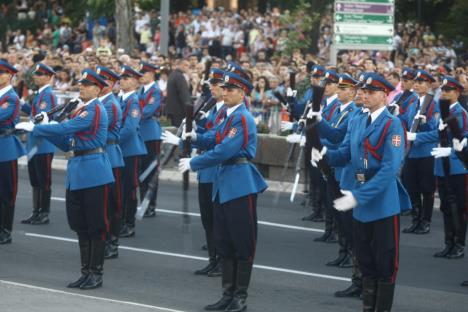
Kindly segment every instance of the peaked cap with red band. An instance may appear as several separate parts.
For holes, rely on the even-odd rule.
[[[33,74],[35,75],[35,74],[39,73],[50,76],[55,75],[56,73],[52,68],[45,64],[41,63],[37,63],[34,68]]]
[[[120,76],[116,73],[107,67],[103,66],[97,66],[96,72],[105,80],[118,81],[120,78]]]
[[[319,65],[314,65],[312,68],[310,75],[312,77],[319,78],[324,77],[325,73],[325,68],[323,66]]]
[[[7,62],[2,60],[0,60],[0,70],[6,72],[7,72],[13,75],[17,73],[19,71],[16,68]]]
[[[406,68],[403,68],[403,73],[402,71],[401,77],[402,79],[413,80],[415,79],[416,73],[414,70],[408,67],[404,67]]]
[[[121,66],[121,72],[120,74],[121,78],[126,77],[130,77],[138,79],[139,78],[143,76],[141,73],[135,70],[131,67],[126,65],[122,65],[124,66]]]
[[[84,70],[83,70],[81,78],[78,82],[84,84],[93,84],[97,86],[101,89],[109,85],[101,78],[99,74],[94,71],[90,69],[86,69]]]
[[[394,90],[394,88],[385,78],[380,75],[376,73],[369,73],[369,74],[366,79],[364,86],[361,88],[376,91],[382,91],[386,93],[388,93]]]
[[[450,90],[457,90],[461,92],[464,90],[464,86],[457,80],[453,77],[449,76],[444,76],[441,87],[441,89]]]
[[[339,77],[335,70],[327,70],[325,73],[325,75],[324,80],[325,80],[329,83],[338,83],[339,81]]]
[[[416,71],[416,75],[414,79],[414,80],[421,81],[425,81],[431,83],[435,82],[435,80],[433,76],[431,74],[424,70],[418,70]]]
[[[236,63],[232,62],[228,62],[228,64],[226,70],[227,71],[232,72],[238,75],[242,78],[248,80],[250,80],[250,78],[240,65],[239,65]]]
[[[224,81],[224,79],[225,71],[216,68],[212,68],[210,71],[210,76],[209,83],[212,84],[219,83],[223,83]]]
[[[348,86],[355,87],[357,86],[359,82],[350,75],[346,73],[343,74],[339,76],[339,82],[338,80],[339,87],[346,87]]]
[[[147,62],[141,61],[140,63],[139,72],[143,73],[148,72],[155,72],[159,70],[159,66],[157,66]]]
[[[252,91],[253,87],[251,83],[245,79],[238,75],[232,72],[226,72],[224,76],[224,82],[222,86],[224,88],[238,88],[243,89],[246,93],[250,93]]]

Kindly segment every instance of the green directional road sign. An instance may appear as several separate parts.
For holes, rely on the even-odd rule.
[[[378,24],[393,24],[393,16],[391,15],[378,15],[356,14],[352,14],[336,13],[335,16],[335,21],[341,23],[355,23]]]
[[[396,1],[394,0],[340,0],[340,2],[348,2],[365,3],[381,3],[392,4]]]
[[[336,35],[335,38],[336,43],[350,45],[348,44],[362,45],[366,44],[377,45],[391,45],[393,42],[393,38],[390,36],[375,36],[353,35]]]

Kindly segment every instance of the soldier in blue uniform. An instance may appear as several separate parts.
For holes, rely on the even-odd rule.
[[[433,169],[434,167],[434,157],[430,154],[433,147],[437,146],[437,142],[426,142],[428,143],[413,144],[410,149],[408,156],[404,164],[402,172],[402,181],[410,196],[413,208],[412,212],[413,216],[412,224],[408,227],[403,229],[403,233],[427,234],[430,230],[430,224],[432,216],[436,183]],[[421,118],[421,123],[418,129],[418,133],[420,133],[437,130],[438,120],[438,107],[436,102],[432,101],[424,115],[418,113],[426,95],[431,89],[431,85],[435,80],[429,73],[423,70],[416,71],[414,89],[418,96],[418,102],[410,108],[410,111],[407,116],[407,129],[409,130],[416,119]],[[411,132],[408,137],[412,136]]]
[[[141,156],[141,169],[144,170],[149,167],[152,162],[159,158],[161,139],[161,127],[159,121],[161,110],[161,91],[155,81],[155,74],[160,69],[156,66],[142,61],[140,64],[140,72],[143,76],[139,80],[142,86],[139,92],[140,102],[142,109],[142,115],[140,125],[140,130],[141,136],[145,144],[147,151],[146,155]],[[156,187],[153,198],[151,199],[147,210],[144,217],[154,217],[156,214],[156,209],[157,187]],[[140,199],[144,198],[148,188],[149,181],[157,169],[157,165],[146,178],[145,180],[140,183]]]
[[[109,226],[106,214],[108,202],[109,186],[114,180],[109,159],[105,151],[108,123],[106,111],[98,98],[101,89],[107,85],[97,73],[90,69],[84,69],[80,82],[80,98],[84,103],[77,108],[68,121],[62,123],[52,122],[48,125],[48,118],[44,112],[44,124],[35,125],[31,122],[19,123],[16,128],[32,132],[33,136],[46,138],[64,151],[73,151],[73,157],[69,159],[67,167],[66,194],[66,208],[68,221],[71,229],[76,232],[78,236],[81,260],[81,277],[76,281],[68,284],[68,288],[93,289],[102,286],[105,240],[105,236]]]
[[[441,157],[436,159],[434,170],[436,178],[441,202],[440,209],[443,214],[445,240],[445,247],[440,251],[435,253],[433,257],[439,257],[451,259],[458,259],[464,257],[464,250],[466,238],[467,216],[466,206],[467,200],[467,179],[468,171],[455,153],[452,151],[448,154],[450,171],[448,177],[444,171]],[[468,114],[462,107],[458,101],[459,96],[463,90],[463,86],[456,80],[452,77],[446,76],[443,81],[441,98],[450,101],[449,119],[455,117],[458,122],[459,127],[464,137],[468,137],[468,131],[467,124]],[[415,138],[414,145],[422,144],[427,142],[431,143],[435,143],[439,142],[438,129],[430,132],[418,133]],[[452,137],[450,130],[448,129],[450,142]],[[452,210],[455,203],[456,211]],[[451,199],[455,199],[453,203]]]
[[[395,108],[395,113],[402,122],[407,131],[411,125],[412,120],[409,120],[410,115],[414,110],[417,104],[418,98],[417,94],[413,91],[414,81],[416,74],[414,70],[410,68],[405,67],[402,72],[400,82],[401,80],[402,91],[395,96],[393,103],[389,104],[389,108],[397,103],[399,103],[398,107]],[[401,98],[405,92],[410,92],[410,95],[404,99]]]
[[[332,118],[342,104],[339,100],[337,93],[339,77],[335,70],[326,70],[324,78],[327,82],[324,93],[324,99],[322,104],[321,113],[322,119],[328,122],[331,122]],[[326,183],[321,177],[320,183],[326,187],[321,187],[322,193],[325,188],[325,193],[322,197],[326,199],[325,210],[325,231],[323,235],[314,239],[314,241],[332,243],[337,242],[336,229],[337,225],[332,202],[335,196],[332,194],[331,185]],[[326,143],[321,136],[321,140],[326,146]],[[317,174],[321,175],[319,170]]]
[[[109,223],[109,231],[106,236],[105,259],[118,258],[118,245],[119,247],[118,237],[121,225],[123,205],[122,200],[122,170],[124,166],[123,156],[119,144],[121,123],[122,119],[122,112],[119,101],[112,92],[114,86],[120,78],[120,76],[108,68],[103,66],[98,66],[96,71],[107,84],[101,91],[99,99],[106,110],[108,121],[108,131],[106,143],[106,152],[109,158],[112,169],[115,182],[110,188],[109,193],[109,202],[107,216]]]
[[[338,99],[342,104],[334,111],[329,121],[322,117],[321,112],[316,112],[310,111],[307,118],[312,119],[314,116],[319,123],[318,128],[322,143],[326,147],[331,150],[337,149],[344,139],[349,124],[357,110],[353,101],[356,94],[356,86],[359,82],[348,74],[344,74],[339,77],[337,93]],[[339,254],[337,258],[326,263],[329,266],[339,266],[344,268],[352,266],[352,211],[342,212],[338,212],[330,206],[330,210],[334,215],[334,219],[336,220],[338,232]],[[339,184],[342,177],[343,166],[333,167],[335,175],[327,180],[327,191],[330,197],[329,203],[332,207],[332,201],[341,195],[335,193],[335,185]]]
[[[122,180],[123,182],[123,224],[120,232],[119,237],[130,237],[135,235],[135,216],[137,205],[137,189],[139,185],[139,177],[141,156],[146,155],[147,151],[143,140],[140,133],[140,123],[142,114],[142,110],[140,106],[137,92],[138,84],[138,79],[143,75],[129,66],[122,66],[120,84],[123,94],[121,98],[122,118],[122,123],[119,144],[121,148],[125,163]]]
[[[208,311],[244,311],[246,307],[247,290],[249,285],[256,247],[257,227],[256,205],[257,194],[263,192],[268,186],[256,168],[250,161],[255,157],[257,139],[255,121],[244,105],[243,101],[246,91],[253,89],[251,83],[232,72],[227,72],[224,77],[224,103],[228,107],[224,121],[213,131],[209,131],[204,134],[198,135],[193,131],[190,135],[197,145],[208,149],[206,152],[193,158],[181,158],[178,169],[183,172],[190,169],[196,171],[213,166],[217,167],[213,182],[212,199],[214,203],[214,237],[216,250],[221,257],[222,265],[222,281],[223,295],[219,301],[204,308]]]
[[[49,223],[49,218],[51,194],[51,179],[52,171],[51,165],[55,150],[55,146],[47,140],[39,139],[28,133],[27,144],[27,151],[30,152],[32,148],[37,148],[37,152],[28,162],[28,170],[30,183],[33,189],[33,210],[31,215],[20,222],[24,224],[45,224]],[[51,67],[41,63],[37,63],[34,68],[33,75],[34,83],[39,89],[31,103],[26,103],[22,105],[21,110],[29,115],[31,119],[37,114],[48,111],[57,105],[57,101],[56,97],[53,93],[50,84],[55,72]]]
[[[365,92],[365,104],[370,111],[369,116],[363,115],[351,123],[343,143],[338,150],[327,151],[326,147],[320,151],[312,149],[312,159],[314,163],[320,160],[325,154],[329,162],[334,165],[346,165],[350,160],[355,174],[354,185],[348,190],[341,190],[344,196],[335,200],[334,205],[337,210],[342,211],[353,210],[355,240],[358,263],[362,272],[363,282],[363,311],[390,311],[392,306],[399,255],[399,215],[401,211],[410,208],[410,202],[406,192],[398,180],[398,172],[404,157],[404,130],[398,119],[390,114],[385,105],[386,95],[394,88],[391,84],[378,74],[370,73],[364,86]]]
[[[12,78],[17,72],[15,68],[4,60],[0,60],[0,148],[2,151],[0,154],[0,244],[6,244],[11,243],[12,239],[11,235],[13,224],[15,206],[18,182],[18,172],[17,159],[25,154],[25,150],[17,137],[12,134],[12,130],[19,119],[20,101],[10,82]]]
[[[203,227],[205,231],[206,242],[209,258],[209,264],[200,270],[194,272],[198,275],[206,275],[210,277],[221,275],[221,266],[219,257],[216,251],[213,235],[213,204],[212,195],[213,181],[219,166],[213,166],[197,170],[198,184],[198,195],[201,219]],[[217,127],[224,121],[226,114],[227,106],[224,105],[222,84],[223,84],[224,71],[213,67],[210,72],[210,77],[209,82],[211,95],[216,101],[216,105],[209,111],[205,117],[197,121],[196,133],[201,135],[209,131],[216,131]],[[167,131],[162,136],[163,142],[180,146],[182,142],[179,137],[175,136],[171,132]],[[197,150],[201,153],[205,152],[201,147]],[[195,141],[193,146],[197,146]]]

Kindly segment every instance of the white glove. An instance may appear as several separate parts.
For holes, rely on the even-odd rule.
[[[197,135],[194,129],[191,129],[193,130],[189,133],[185,132],[183,132],[181,138],[183,139],[181,140],[186,140],[187,137],[190,137],[192,141],[196,141],[197,137]]]
[[[306,143],[306,137],[304,136],[302,136],[300,142],[300,147],[304,147]]]
[[[286,96],[289,97],[296,97],[297,93],[297,90],[292,90],[289,86],[286,91]]]
[[[431,154],[433,156],[436,158],[438,158],[447,157],[451,155],[452,149],[453,148],[447,147],[436,147],[432,149]]]
[[[421,124],[425,124],[427,119],[425,115],[421,115],[419,112],[415,115],[414,119],[420,119]]]
[[[323,157],[326,154],[327,150],[327,149],[324,145],[321,151],[315,148],[312,148],[311,155],[311,164],[315,167],[319,166],[318,165],[318,163]]]
[[[21,122],[15,125],[15,129],[20,130],[24,130],[30,132],[32,132],[35,126],[33,122],[31,121],[27,122]]]
[[[189,170],[191,170],[190,164],[191,158],[181,158],[179,161],[179,163],[178,168],[179,172],[183,173]]]
[[[357,206],[357,201],[351,191],[345,190],[341,190],[341,194],[345,195],[335,200],[334,201],[334,208],[339,211],[347,211]]]
[[[411,132],[407,132],[407,140],[410,141],[415,141],[417,136],[417,133]]]
[[[301,135],[299,134],[294,133],[294,134],[289,135],[286,137],[286,141],[289,143],[300,143],[301,139]]]
[[[454,138],[452,141],[453,143],[453,147],[455,151],[460,152],[464,149],[463,148],[467,146],[467,138],[462,138],[464,139],[460,142],[458,139]]]
[[[292,130],[294,124],[293,122],[285,121],[281,121],[281,131],[287,131]]]
[[[321,109],[319,112],[315,112],[311,110],[310,109],[307,115],[307,119],[311,119],[315,117],[317,122],[320,122],[322,119],[322,114]]]
[[[390,107],[394,107],[393,114],[394,116],[398,116],[399,114],[399,106],[394,102],[393,102],[388,105],[389,109]]]
[[[444,123],[442,119],[440,119],[439,122],[438,129],[439,131],[443,131],[448,125],[449,124]]]
[[[199,113],[198,113],[200,117],[199,116],[199,120],[203,120],[203,119],[207,118],[207,117],[209,114],[209,112],[199,111]]]
[[[162,133],[161,138],[163,141],[163,143],[165,143],[178,146],[180,142],[180,138],[167,130]]]
[[[48,124],[49,122],[49,118],[46,112],[42,112],[39,114],[43,116],[43,117],[42,121],[38,124]]]

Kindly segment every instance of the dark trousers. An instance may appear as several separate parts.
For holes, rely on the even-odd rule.
[[[9,161],[0,162],[0,231],[4,229],[8,230],[10,232],[12,231],[16,198],[17,193],[18,179],[18,174],[17,159]]]
[[[122,168],[121,167],[117,168],[112,168],[115,182],[109,186],[109,199],[108,212],[107,217],[109,221],[109,233],[113,236],[118,236],[121,226],[122,215],[123,205],[122,177]]]
[[[28,162],[28,170],[30,182],[31,186],[36,187],[42,188],[47,191],[50,191],[51,183],[51,165],[54,154],[52,153],[48,153],[46,154],[37,154],[32,157]]]
[[[157,158],[159,162],[159,159],[161,140],[153,140],[149,141],[146,141],[145,144],[147,151],[146,155],[141,156],[141,172],[145,171],[148,166]],[[158,164],[145,179],[145,180],[140,183],[140,200],[143,199],[148,189],[148,184],[151,179],[158,168],[159,164]],[[150,200],[150,207],[156,207],[157,191],[157,187],[153,196]]]
[[[109,184],[95,187],[71,191],[72,190],[67,189],[66,194],[66,205],[67,217],[70,228],[77,233],[80,239],[95,240],[105,240],[105,235],[109,228],[109,224],[107,219],[109,194]]]
[[[139,185],[140,160],[140,156],[130,156],[128,157],[124,157],[124,161],[125,165],[123,169],[122,181],[123,189],[123,217],[122,219],[123,223],[128,224],[134,227],[135,221],[135,216],[137,205],[137,189]]]
[[[396,279],[399,263],[399,233],[400,222],[399,215],[395,215],[386,218],[370,222],[363,223],[354,219],[353,229],[354,231],[354,240],[357,259],[360,270],[361,270],[363,279],[367,278],[380,281],[394,283]]]
[[[407,158],[403,167],[402,176],[402,181],[410,196],[413,209],[412,210],[413,220],[418,222],[422,221],[431,222],[434,202],[434,194],[436,187],[436,180],[433,172],[434,164],[434,157],[424,157],[422,158]]]
[[[200,210],[202,224],[205,231],[206,241],[210,260],[214,260],[216,256],[214,241],[213,236],[213,213],[212,190],[212,183],[198,183],[198,195]]]
[[[438,177],[437,180],[441,204],[440,209],[443,214],[445,238],[446,244],[458,244],[465,247],[468,207],[467,203],[468,197],[467,193],[468,191],[468,174],[461,174],[459,175],[452,175],[447,178],[443,177]]]
[[[214,202],[214,238],[216,250],[222,258],[228,258],[251,262],[252,263],[255,255],[257,236],[257,217],[256,208],[257,194],[251,194],[220,204],[218,195]]]
[[[185,115],[176,115],[168,114],[168,118],[170,119],[171,125],[178,128],[181,125],[182,121],[185,117]]]

